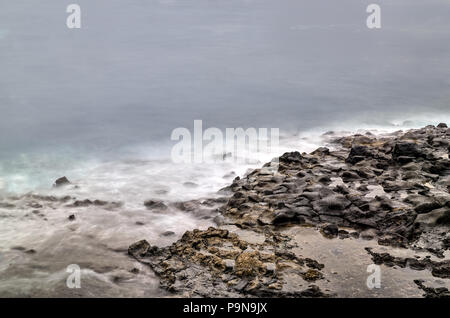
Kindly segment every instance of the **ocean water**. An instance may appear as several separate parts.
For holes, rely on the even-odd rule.
[[[370,31],[366,26],[366,7],[371,2],[355,0],[330,1],[272,0],[162,0],[158,1],[76,0],[81,7],[82,29],[75,30],[66,28],[66,4],[56,0],[14,0],[0,4],[0,197],[32,193],[123,202],[123,208],[115,213],[92,208],[77,210],[61,207],[43,208],[48,220],[29,218],[26,208],[0,209],[0,295],[64,295],[64,267],[71,263],[83,263],[95,283],[83,293],[66,296],[94,296],[117,290],[112,295],[136,295],[146,274],[138,279],[125,277],[125,285],[117,286],[114,279],[118,271],[127,272],[134,264],[122,253],[128,245],[144,237],[158,245],[170,244],[186,230],[211,225],[211,221],[174,211],[162,216],[148,212],[142,205],[146,199],[155,199],[173,202],[213,196],[232,179],[286,151],[311,151],[322,144],[321,133],[331,130],[348,132],[357,130],[390,131],[450,121],[450,41],[450,2],[443,0],[421,0],[376,1],[382,7],[382,29]],[[169,156],[174,143],[169,136],[178,126],[193,130],[193,121],[201,119],[205,128],[280,128],[280,145],[269,153],[261,153],[254,164],[240,164],[230,161],[202,164],[174,164]],[[66,175],[78,188],[52,189],[53,180]],[[161,295],[156,281],[151,280],[149,289],[137,296]],[[23,254],[16,246],[36,249],[36,255]],[[67,224],[67,216],[77,212],[77,223]],[[169,230],[176,233],[173,238],[161,238],[160,233]],[[104,258],[112,259],[110,264],[103,266]],[[136,221],[145,223],[145,227],[136,227]]]
[[[0,12],[0,173],[2,188],[14,191],[30,190],[38,186],[46,186],[69,169],[77,169],[88,161],[134,158],[137,149],[147,159],[167,159],[173,144],[170,139],[171,131],[178,127],[191,128],[195,119],[202,119],[205,127],[256,127],[279,128],[282,133],[317,130],[328,130],[337,125],[347,129],[375,126],[388,126],[409,121],[436,123],[449,115],[450,25],[450,4],[445,0],[421,1],[417,0],[379,1],[382,11],[382,29],[372,31],[366,27],[366,2],[354,0],[333,1],[255,0],[212,1],[208,0],[95,1],[79,0],[83,28],[75,30],[66,28],[66,5],[54,0],[43,0],[37,4],[27,0],[3,2]]]

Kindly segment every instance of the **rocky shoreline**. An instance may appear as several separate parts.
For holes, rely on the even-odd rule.
[[[217,214],[215,221],[217,225],[206,230],[187,231],[181,239],[167,247],[157,247],[144,240],[132,244],[127,252],[140,262],[148,265],[160,279],[160,286],[175,296],[194,297],[353,297],[390,296],[449,297],[450,261],[450,160],[450,130],[445,123],[418,129],[377,136],[370,133],[340,137],[327,132],[328,145],[309,153],[290,152],[279,157],[277,171],[271,162],[241,178],[237,177],[230,186],[220,191],[221,198],[177,203],[176,207],[188,213]],[[370,291],[366,285],[367,267],[371,263],[380,265],[383,274],[382,291]],[[146,206],[150,209],[161,209],[167,206],[161,202],[147,201]]]

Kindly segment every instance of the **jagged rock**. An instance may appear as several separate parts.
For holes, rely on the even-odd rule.
[[[144,202],[144,206],[148,209],[153,210],[159,210],[163,211],[168,209],[167,205],[165,205],[162,201],[148,200]]]
[[[441,205],[435,198],[431,198],[426,196],[418,195],[411,195],[404,199],[406,200],[403,201],[410,203],[414,206],[414,209],[417,213],[422,214],[427,213],[433,210],[438,209],[442,206]]]
[[[291,153],[286,153],[284,154],[279,158],[280,162],[287,163],[298,163],[302,161],[302,157],[300,153],[298,152],[289,152]]]
[[[346,162],[353,164],[355,164],[361,161],[374,156],[373,152],[366,146],[358,145],[352,147],[349,155],[347,159],[346,158]]]
[[[416,217],[415,223],[417,223],[431,226],[442,225],[449,225],[450,223],[450,209],[445,207],[443,208],[434,210],[434,211],[425,214],[421,214]]]
[[[314,155],[322,156],[327,155],[331,152],[330,151],[328,148],[324,147],[319,147],[319,148],[312,152],[311,154]]]
[[[422,270],[426,268],[430,269],[433,276],[441,278],[450,278],[450,260],[443,261],[441,262],[433,261],[427,258],[420,260],[411,258],[407,258],[397,257],[393,256],[388,253],[380,253],[374,252],[372,248],[366,248],[366,250],[372,257],[373,262],[378,265],[382,264],[386,265],[390,267],[397,266],[404,268],[408,266],[409,267],[414,270]]]
[[[259,260],[259,256],[257,252],[244,252],[238,256],[236,260],[235,267],[236,275],[241,276],[254,276],[260,273],[265,272],[265,267],[261,261]]]
[[[286,247],[287,238],[275,232],[266,232],[266,240],[262,243],[249,243],[242,240],[235,234],[223,229],[210,228],[204,231],[196,230],[186,232],[181,239],[170,246],[161,249],[153,248],[144,240],[131,245],[128,252],[141,262],[149,265],[161,279],[161,286],[171,292],[203,297],[232,296],[244,295],[274,297],[288,297],[294,295],[290,292],[283,291],[282,287],[286,282],[282,279],[284,272],[294,268],[300,269],[305,264],[313,270],[300,271],[298,275],[309,282],[324,277],[320,271],[324,266],[313,259],[298,259],[294,253],[279,248]],[[310,287],[305,290],[299,290],[296,295],[309,295],[313,297],[324,297],[328,296],[317,288],[311,292]]]
[[[272,222],[272,224],[276,225],[287,224],[300,224],[305,223],[305,219],[304,218],[300,213],[301,209],[290,209],[286,208],[276,213],[274,218]]]
[[[450,298],[450,292],[447,288],[443,287],[438,288],[426,287],[424,284],[424,280],[414,280],[414,283],[421,289],[425,292],[424,297],[427,298]]]
[[[422,151],[419,148],[417,144],[410,142],[398,142],[397,144],[396,142],[392,155],[394,159],[398,161],[400,157],[401,158],[409,157],[414,158],[418,158],[424,155]]]
[[[325,236],[330,237],[334,237],[338,236],[339,231],[338,227],[334,224],[328,224],[322,228],[322,232]]]
[[[170,246],[158,249],[141,242],[130,251],[137,259],[151,266],[161,280],[161,286],[171,292],[190,296],[227,297],[255,296],[260,297],[284,297],[327,296],[315,286],[293,292],[287,292],[284,277],[290,280],[295,277],[303,282],[322,278],[320,263],[299,259],[293,251],[294,247],[301,249],[300,244],[291,242],[293,236],[283,234],[305,227],[313,227],[327,237],[342,239],[342,245],[357,238],[373,240],[387,249],[392,246],[429,252],[442,259],[450,246],[450,236],[448,229],[450,222],[450,163],[448,159],[450,135],[449,128],[428,126],[424,128],[405,132],[399,131],[389,135],[356,135],[330,139],[334,149],[319,148],[310,154],[295,152],[284,153],[279,159],[278,171],[268,169],[268,164],[250,172],[241,178],[237,177],[226,190],[227,200],[222,202],[215,215],[210,211],[218,202],[209,201],[204,204],[199,200],[170,205],[178,209],[193,213],[207,207],[221,228],[211,228],[205,231],[196,230],[186,232],[181,239]],[[442,278],[449,277],[450,260],[438,262],[429,259],[403,258],[389,254],[371,252],[374,263],[416,270],[430,270],[433,276]],[[224,228],[235,227],[246,234],[244,240]],[[256,233],[266,239],[255,238]]]
[[[149,250],[151,246],[150,245],[146,240],[142,240],[140,241],[135,243],[131,245],[128,249],[128,254],[136,257],[140,256],[144,256]]]
[[[59,178],[55,181],[54,186],[55,187],[60,187],[65,186],[71,184],[71,182],[64,176]]]
[[[344,182],[348,182],[360,179],[360,177],[356,172],[350,171],[344,171],[341,176]]]
[[[323,274],[318,271],[314,269],[310,269],[303,273],[302,272],[302,277],[307,281],[315,281],[323,278]]]

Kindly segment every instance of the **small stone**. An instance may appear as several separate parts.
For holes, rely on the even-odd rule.
[[[62,177],[57,179],[54,184],[54,187],[59,187],[71,184],[71,182],[64,176]]]
[[[147,253],[151,246],[150,245],[146,240],[141,240],[131,245],[128,249],[128,253],[129,255],[138,256],[143,256]]]
[[[144,202],[144,206],[148,207],[147,208],[147,209],[156,210],[165,210],[169,207],[163,203],[164,202],[152,200],[148,200]]]
[[[162,235],[159,236],[167,237],[175,235],[175,232],[171,231],[166,231],[160,234]]]
[[[330,237],[335,237],[337,236],[339,231],[338,227],[334,224],[330,224],[328,225],[327,225],[322,228],[322,232],[325,236]]]
[[[75,215],[73,214],[71,215],[67,218],[71,221],[75,220]]]

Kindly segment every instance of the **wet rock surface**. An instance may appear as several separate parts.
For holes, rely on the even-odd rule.
[[[450,298],[450,291],[446,288],[445,287],[435,288],[425,286],[423,280],[416,280],[414,281],[417,285],[417,286],[425,292],[423,296],[426,298]]]
[[[56,180],[55,179],[54,187],[60,187],[65,186],[71,184],[71,183],[68,179],[68,178],[64,176],[62,177],[61,177]]]
[[[205,231],[197,230],[186,232],[181,239],[169,247],[163,248],[152,246],[146,241],[140,241],[129,247],[129,254],[144,263],[149,265],[161,279],[161,286],[171,292],[179,293],[187,297],[237,297],[242,295],[260,297],[280,297],[299,296],[322,297],[328,296],[311,282],[324,278],[320,271],[324,266],[312,260],[300,258],[289,250],[290,239],[281,234],[268,231],[264,233],[264,242],[259,244],[253,244],[243,240],[237,235],[226,230],[211,227]],[[305,280],[312,283],[303,290],[293,291],[282,288],[285,278],[284,273],[299,273]]]
[[[323,264],[312,255],[301,255],[292,252],[302,246],[301,239],[282,233],[288,227],[312,227],[328,239],[341,241],[343,248],[353,240],[372,240],[378,246],[428,253],[442,260],[403,258],[375,252],[371,248],[366,249],[367,256],[376,264],[391,267],[409,268],[415,271],[429,271],[432,277],[449,280],[450,172],[449,150],[450,136],[447,126],[441,123],[438,127],[430,126],[419,129],[378,136],[371,134],[338,137],[328,134],[328,145],[309,154],[297,152],[286,153],[274,161],[241,177],[236,177],[231,185],[219,191],[229,196],[226,202],[210,201],[215,210],[218,227],[186,232],[181,239],[170,246],[159,248],[147,243],[144,248],[130,248],[129,253],[141,262],[150,266],[161,279],[161,286],[170,292],[187,296],[233,297],[242,296],[299,297],[323,297],[336,296],[332,289],[325,290],[320,282],[334,279],[323,274]],[[175,208],[191,213],[208,214],[213,210],[204,202],[179,202]],[[246,232],[246,235],[239,235],[226,230],[227,225]],[[417,293],[427,287],[415,283]],[[449,293],[440,288],[436,293],[440,295]],[[338,262],[345,263],[345,259],[336,258]],[[431,290],[424,295],[434,295]]]
[[[405,258],[393,256],[388,253],[379,253],[373,252],[371,248],[367,248],[368,253],[371,255],[373,260],[375,264],[384,264],[391,267],[398,266],[403,268],[408,267],[415,270],[422,270],[426,269],[430,270],[432,275],[436,277],[445,278],[450,278],[450,260],[440,261],[434,261],[427,258],[423,259],[411,258]]]

